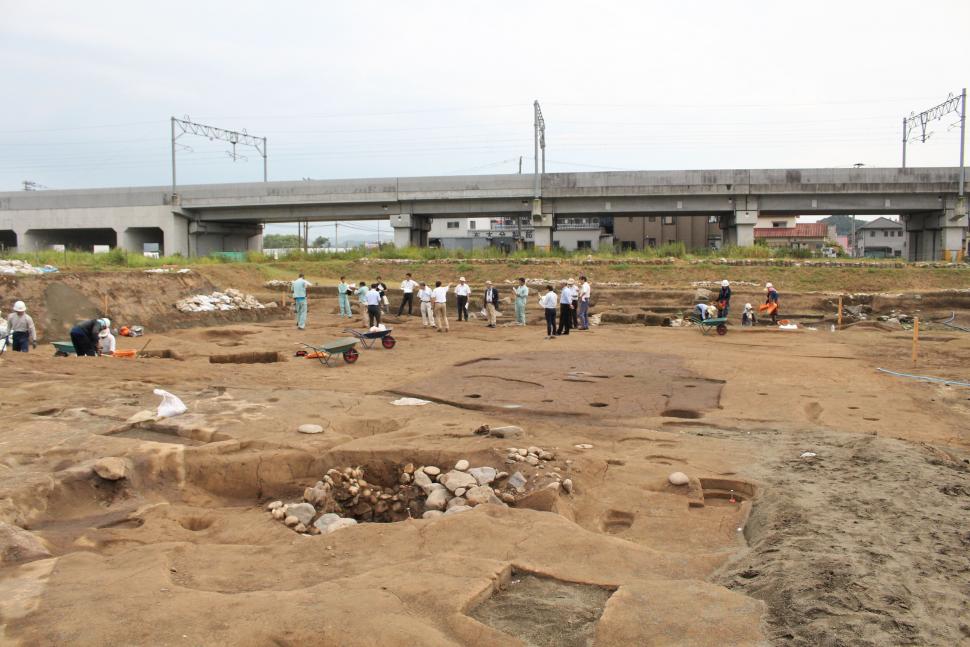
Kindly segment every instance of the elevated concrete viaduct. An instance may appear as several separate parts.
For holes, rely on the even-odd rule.
[[[273,222],[359,220],[387,220],[394,227],[397,246],[425,245],[432,218],[471,216],[530,216],[535,227],[535,245],[550,245],[557,216],[621,214],[625,216],[675,215],[718,216],[726,244],[752,245],[758,215],[900,214],[911,237],[911,261],[957,257],[966,250],[967,202],[957,195],[960,168],[854,168],[846,169],[712,170],[571,173],[550,173],[542,175],[540,195],[536,196],[532,175],[455,176],[200,185],[181,187],[174,196],[167,187],[148,187],[0,193],[0,243],[30,251],[55,243],[78,245],[97,239],[140,253],[143,242],[159,242],[166,254],[201,255],[216,251],[241,251],[260,248],[262,225]]]

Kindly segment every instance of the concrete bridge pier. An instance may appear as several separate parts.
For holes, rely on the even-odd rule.
[[[207,256],[215,252],[237,252],[258,251],[262,250],[262,225],[250,222],[240,223],[197,221],[192,220],[188,225],[188,255],[195,257],[200,256]]]
[[[554,209],[552,204],[548,202],[544,203],[541,199],[534,199],[532,209],[532,222],[534,230],[533,237],[533,244],[536,249],[549,250],[552,248],[555,217]]]
[[[944,199],[944,208],[940,210],[902,215],[902,220],[909,240],[907,261],[922,261],[941,260],[955,262],[963,260],[968,252],[965,248],[968,224],[967,203],[965,198]]]
[[[757,224],[759,212],[756,203],[750,204],[748,199],[742,199],[736,204],[734,213],[721,217],[720,222],[723,233],[722,239],[724,246],[749,247],[754,245],[754,229]]]
[[[428,236],[431,226],[430,218],[407,213],[401,213],[389,218],[394,231],[394,246],[400,248],[411,247],[426,247],[428,243]]]

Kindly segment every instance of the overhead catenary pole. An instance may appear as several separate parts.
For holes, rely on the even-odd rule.
[[[966,88],[963,88],[961,94],[960,129],[960,154],[959,158],[960,168],[959,193],[960,197],[964,197],[965,181],[965,133],[966,111]]]
[[[907,118],[903,117],[903,127],[902,150],[902,168],[906,168],[906,157],[907,135]]]
[[[229,142],[232,146],[232,152],[226,152],[233,161],[242,157],[236,153],[236,144],[254,147],[263,159],[263,178],[264,182],[268,181],[267,137],[255,137],[247,133],[245,129],[238,131],[234,131],[190,121],[188,115],[183,119],[179,119],[172,116],[171,121],[172,191],[173,203],[177,197],[176,166],[176,140],[183,135],[188,134],[204,136],[211,140],[219,140]],[[176,126],[180,129],[180,133],[176,134]]]

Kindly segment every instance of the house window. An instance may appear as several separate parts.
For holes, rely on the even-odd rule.
[[[460,225],[459,221],[448,221],[447,224],[447,229],[458,229]]]
[[[654,238],[646,238],[644,241],[644,247],[656,247],[656,239]]]
[[[668,225],[674,224],[674,217],[672,216],[664,216],[663,219],[663,224]]]
[[[633,217],[628,217],[628,222],[632,223],[633,221]]]
[[[884,237],[888,237],[890,236],[890,232],[888,231],[883,231]]]
[[[468,229],[472,230],[476,229],[476,222],[473,220],[469,220],[468,223]]]
[[[772,227],[775,228],[785,228],[786,226],[786,222],[784,221],[772,221]]]
[[[592,249],[592,241],[586,240],[577,240],[577,249]]]
[[[870,233],[870,237],[873,238],[876,236],[876,232],[875,231],[871,231]]]

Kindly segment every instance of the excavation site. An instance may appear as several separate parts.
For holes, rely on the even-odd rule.
[[[128,298],[115,302],[97,280],[65,274],[1,280],[2,297],[25,299],[44,338],[35,350],[0,354],[0,645],[370,645],[579,647],[625,645],[956,645],[970,641],[966,515],[970,509],[970,368],[970,334],[939,322],[970,326],[970,297],[965,290],[845,297],[839,314],[839,292],[790,291],[787,304],[797,329],[729,323],[727,335],[707,334],[688,318],[698,286],[615,286],[595,283],[590,329],[546,339],[541,310],[530,296],[526,326],[513,325],[509,307],[491,329],[483,318],[451,322],[447,335],[392,307],[383,320],[396,342],[390,347],[363,325],[355,302],[351,320],[338,316],[333,276],[313,276],[306,330],[297,329],[286,291],[257,273],[213,267],[182,274],[112,273],[103,280]],[[116,324],[144,328],[141,336],[118,337],[118,356],[76,357],[60,345],[73,321],[105,314]],[[914,369],[910,315],[925,321]],[[753,283],[736,289],[741,303],[761,296]],[[502,283],[501,274],[486,265],[474,271]],[[450,268],[412,268],[430,278]],[[900,376],[939,376],[940,382]]]

